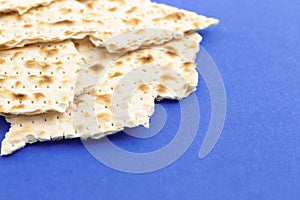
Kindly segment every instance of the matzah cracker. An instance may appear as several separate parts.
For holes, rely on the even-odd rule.
[[[14,14],[10,14],[0,17],[0,49],[7,49],[17,47],[21,47],[27,44],[39,42],[57,42],[69,39],[81,39],[89,35],[91,40],[96,46],[105,46],[111,52],[124,52],[137,49],[141,46],[146,46],[152,44],[162,44],[175,38],[183,37],[183,33],[194,30],[203,29],[218,23],[218,19],[208,18],[197,14],[161,4],[153,3],[147,0],[116,1],[112,0],[87,0],[82,3],[72,0],[62,0],[46,6],[41,6],[30,10],[22,15]],[[127,40],[123,41],[125,37]]]
[[[7,155],[23,147],[28,143],[32,143],[38,141],[44,141],[65,138],[73,138],[78,137],[87,138],[91,137],[97,139],[117,131],[118,129],[108,132],[101,132],[92,105],[94,102],[94,90],[92,82],[96,83],[99,75],[105,73],[106,67],[111,62],[122,56],[115,54],[109,54],[105,48],[95,48],[86,40],[82,40],[80,41],[76,41],[76,47],[85,59],[87,63],[80,72],[84,74],[87,79],[89,76],[92,81],[88,82],[83,81],[81,84],[82,93],[76,95],[73,106],[73,110],[68,109],[66,113],[59,113],[41,114],[33,116],[18,116],[14,118],[6,118],[12,124],[9,131],[5,136],[5,138],[2,142],[1,151],[1,155]],[[157,94],[153,87],[150,93],[150,86],[148,93],[143,93],[147,86],[143,86],[134,94],[131,99],[134,103],[129,106],[130,110],[140,111],[134,115],[139,117],[136,123],[148,126],[149,116],[153,113],[154,105],[153,97]],[[195,61],[195,56],[199,49],[198,43],[200,42],[201,38],[198,34],[194,34],[186,37],[187,38],[172,41],[162,46],[150,47],[157,49],[167,49],[171,53],[177,52],[191,62]],[[140,104],[140,98],[144,98],[144,104]],[[74,125],[74,119],[76,119],[76,123]],[[91,54],[87,53],[91,50]]]
[[[17,11],[19,14],[23,14],[24,13],[30,9],[41,5],[45,5],[58,0],[0,0],[0,13],[4,13]]]
[[[82,15],[84,11],[84,6],[80,2],[72,0],[65,0],[61,1],[55,2],[47,6],[40,6],[27,12],[22,15],[14,14],[8,14],[0,17],[0,49],[5,49],[25,46],[23,45],[39,42],[57,42],[72,38],[75,39],[81,39],[91,32],[90,23],[83,21]]]
[[[75,91],[81,91],[81,94],[77,94],[72,105],[70,105],[65,113],[49,113],[27,116],[22,115],[5,119],[12,125],[8,133],[6,133],[5,138],[2,142],[1,149],[1,155],[8,155],[19,149],[23,148],[26,144],[30,143],[46,141],[81,137],[76,130],[76,129],[80,129],[82,135],[87,137],[98,134],[98,123],[88,123],[94,121],[90,120],[85,120],[86,124],[81,128],[79,123],[75,129],[74,118],[74,110],[76,110],[79,105],[85,108],[85,111],[81,113],[83,118],[87,118],[89,115],[92,120],[93,118],[93,107],[87,99],[93,99],[93,94],[90,94],[87,90],[83,91],[85,89],[91,86],[89,82],[82,81],[84,82],[77,83],[78,87]],[[103,66],[104,55],[111,55],[103,48],[98,48],[94,52],[95,48],[88,39],[74,41],[76,47],[86,64],[82,66],[79,72],[80,76],[86,74],[88,80],[93,77],[95,83],[100,72],[98,66]],[[96,125],[93,132],[92,128]],[[87,127],[89,128],[83,131]]]
[[[71,41],[65,41],[67,42],[60,43],[36,44],[21,48],[0,51],[0,113],[17,115],[21,114],[30,115],[52,111],[65,112],[69,105],[73,101],[74,91],[74,87],[79,70],[83,62],[80,55]]]
[[[140,46],[154,44],[161,44],[174,38],[183,37],[183,34],[194,30],[204,29],[210,26],[218,23],[218,20],[213,18],[208,18],[201,15],[162,4],[157,4],[147,0],[130,0],[126,1],[122,0],[96,0],[92,1],[86,0],[84,2],[86,9],[85,20],[95,22],[97,30],[93,33],[90,34],[92,42],[97,46],[105,45],[109,52],[119,52],[127,50],[134,50],[139,48]]]
[[[184,51],[184,49],[171,48],[168,45],[168,48],[155,48],[138,50],[124,55],[112,63],[97,84],[95,98],[95,113],[100,126],[101,132],[106,133],[111,133],[122,130],[126,127],[134,127],[140,125],[149,126],[149,118],[152,114],[155,98],[162,99],[162,98],[177,99],[181,99],[186,97],[195,90],[198,82],[198,74],[196,70],[194,62],[187,58],[181,57],[180,51]]]
[[[99,47],[97,48],[92,45],[87,39],[75,41],[75,45],[77,49],[83,57],[86,62],[85,65],[87,67],[83,67],[80,72],[80,80],[77,80],[76,89],[76,93],[80,93],[84,89],[83,85],[85,85],[85,89],[95,85],[96,82],[102,74],[104,70],[109,65],[115,60],[125,54],[123,53],[110,53],[104,48]],[[203,38],[199,34],[193,33],[194,34],[186,35],[185,38],[172,40],[171,42],[165,43],[164,45],[160,45],[142,46],[146,49],[149,48],[166,49],[175,54],[179,54],[188,60],[195,61],[196,55],[199,50],[199,44]]]
[[[74,119],[72,110],[68,109],[66,113],[59,113],[43,114],[31,116],[19,116],[12,119],[7,119],[7,121],[11,121],[11,127],[8,133],[6,133],[5,138],[2,142],[1,151],[1,155],[7,155],[19,149],[24,147],[28,143],[34,143],[38,141],[44,142],[42,141],[58,140],[64,138],[73,138],[78,137],[74,129],[73,123]]]

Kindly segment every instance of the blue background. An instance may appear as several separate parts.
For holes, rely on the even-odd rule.
[[[100,163],[90,155],[79,140],[74,140],[31,145],[9,157],[0,158],[0,199],[106,199],[272,199],[300,199],[300,96],[299,92],[300,78],[300,46],[299,41],[300,1],[284,0],[245,1],[229,0],[179,0],[157,0],[157,1],[219,18],[222,22],[217,26],[201,32],[204,37],[202,44],[218,66],[226,87],[228,108],[226,121],[222,136],[212,152],[203,160],[198,159],[198,153],[208,126],[210,115],[210,98],[205,84],[201,79],[197,95],[200,101],[201,117],[199,133],[188,151],[172,165],[162,170],[146,174],[127,174],[109,168]],[[116,144],[125,149],[138,152],[149,151],[162,146],[169,142],[176,127],[171,125],[177,121],[178,104],[164,100],[163,104],[172,118],[163,132],[154,138],[145,140],[134,139],[122,134],[110,137]],[[1,117],[0,124],[1,140],[9,127]]]

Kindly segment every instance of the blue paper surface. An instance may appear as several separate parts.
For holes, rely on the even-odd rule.
[[[221,19],[219,25],[200,32],[204,38],[202,45],[214,60],[223,78],[227,96],[227,114],[224,129],[220,139],[211,153],[203,160],[198,159],[198,153],[210,121],[210,97],[205,83],[200,79],[197,95],[201,112],[201,118],[198,133],[190,148],[173,164],[161,170],[144,174],[133,174],[116,171],[102,164],[88,152],[79,139],[65,141],[41,143],[30,145],[10,156],[0,158],[0,199],[194,199],[300,199],[300,193],[300,41],[300,2],[289,0],[266,1],[208,0],[157,0],[156,2],[164,3]],[[160,104],[165,107],[169,117],[166,125],[159,135],[146,139],[136,139],[123,133],[109,137],[113,142],[121,148],[134,152],[148,152],[160,148],[169,142],[174,136],[180,120],[177,116],[179,109],[178,102],[164,101]],[[9,127],[1,117],[0,124],[1,140]]]

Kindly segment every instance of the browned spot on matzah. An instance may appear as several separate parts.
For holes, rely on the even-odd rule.
[[[22,101],[27,99],[29,97],[25,94],[19,93],[12,93],[12,99],[15,100]]]
[[[73,42],[76,49],[78,50],[80,47],[80,43],[78,42]]]
[[[123,62],[122,61],[118,61],[114,64],[117,66],[119,66],[123,64]]]
[[[176,13],[167,14],[169,15],[165,16],[165,19],[170,20],[176,20],[174,21],[179,20],[180,20],[186,15],[184,13],[180,12],[174,12]]]
[[[15,58],[19,56],[20,55],[24,55],[24,52],[22,51],[16,51],[18,52],[14,53],[13,58]]]
[[[63,67],[61,65],[57,65],[56,70],[59,71],[63,70]]]
[[[145,33],[145,29],[140,29],[135,32],[135,33],[139,35],[140,34],[144,34]]]
[[[70,8],[61,8],[60,11],[65,14],[71,13],[72,11],[72,9]]]
[[[150,89],[147,85],[143,84],[141,85],[140,85],[139,89],[142,91],[146,94],[148,93]]]
[[[103,34],[106,35],[110,36],[113,35],[113,32],[109,31],[104,31]],[[97,20],[97,22],[98,22],[98,21]]]
[[[125,12],[128,14],[129,14],[137,10],[138,8],[134,6],[135,7],[133,7]]]
[[[8,78],[6,77],[0,77],[0,83],[2,84],[7,81]]]
[[[183,64],[183,68],[189,68],[193,66],[195,64],[191,62],[186,62],[184,63]]]
[[[44,136],[46,135],[46,131],[41,130],[40,132],[39,130],[39,137]]]
[[[66,84],[70,83],[70,80],[63,80],[62,83],[64,85],[68,85]]]
[[[22,27],[25,28],[30,28],[34,25],[30,24],[26,24]]]
[[[154,61],[154,57],[153,59],[152,55],[150,55],[143,57],[139,58],[140,62],[143,64],[148,64],[153,62]]]
[[[136,26],[140,24],[141,23],[143,22],[139,19],[135,18],[132,19],[127,20],[123,19],[122,18],[123,23],[127,25]]]
[[[195,27],[200,27],[200,23],[198,22],[194,22],[193,25]]]
[[[90,69],[90,70],[96,73],[98,73],[102,71],[104,67],[103,66],[99,64],[96,64],[88,68]]]
[[[192,30],[188,30],[190,31],[185,31],[184,34],[187,35],[194,33],[194,31]],[[177,29],[180,30],[180,28]]]
[[[112,75],[108,77],[111,78],[111,79],[117,77],[122,76],[124,74],[120,72],[116,72]]]
[[[166,46],[166,48],[167,50],[177,54],[178,56],[178,50],[175,48],[171,46]]]
[[[164,85],[158,84],[156,87],[156,91],[161,94],[163,94],[167,92],[168,90]]]
[[[64,35],[67,36],[68,35],[72,35],[74,33],[71,31],[65,31]]]
[[[96,115],[97,119],[101,119],[102,120],[107,121],[111,120],[111,115],[110,115],[106,113],[99,113],[98,115],[97,113],[97,117]]]
[[[21,15],[17,15],[17,21],[22,21],[23,20],[23,16]]]
[[[113,12],[117,10],[119,8],[116,7],[111,8],[107,9],[111,12]]]
[[[174,81],[175,79],[176,81],[176,78],[170,75],[166,74],[165,74],[161,76],[161,79],[165,81],[170,80]]]
[[[53,63],[56,65],[60,65],[64,64],[60,61]]]
[[[69,20],[62,20],[64,21],[56,22],[52,25],[62,25],[69,26],[74,24],[74,22]]]
[[[9,41],[4,44],[11,45],[16,43],[16,41],[17,40],[13,39]]]
[[[51,57],[57,54],[58,54],[59,50],[57,49],[51,49],[43,51],[48,57]]]
[[[105,95],[96,95],[96,100],[100,102],[110,103],[112,100],[112,95],[108,94],[103,94]]]
[[[94,7],[94,3],[92,2],[90,2],[86,4],[87,8],[92,10]]]
[[[74,104],[79,105],[77,104],[83,103],[85,102],[81,99],[75,97],[74,100]]]
[[[24,109],[25,107],[26,106],[22,104],[20,105],[16,105],[12,107],[13,110]]]
[[[191,62],[185,62],[184,64],[183,62],[183,67],[189,67],[194,64]]]
[[[177,21],[182,19],[185,15],[184,13],[178,12],[174,12],[176,13],[172,13],[167,15],[163,18],[155,18],[151,20],[154,22],[158,22],[162,20],[168,20]]]
[[[45,95],[41,93],[34,93],[33,96],[36,101],[38,101],[43,98],[45,98]]]
[[[178,56],[175,52],[171,51],[167,51],[166,54],[171,57],[177,57]]]
[[[17,88],[21,86],[22,82],[21,81],[17,81],[15,84],[16,89]]]
[[[0,65],[5,65],[6,64],[6,60],[4,59],[0,59]]]
[[[25,62],[25,67],[29,68],[38,69],[47,69],[51,66],[50,65],[46,63],[33,60],[29,60]]]
[[[187,72],[193,72],[194,70],[194,63],[190,62],[185,62],[182,67],[183,67],[184,71]]]
[[[45,75],[41,76],[39,81],[37,82],[41,85],[46,84],[50,84],[54,82],[53,77]]]

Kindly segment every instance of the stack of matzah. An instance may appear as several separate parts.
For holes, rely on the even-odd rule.
[[[22,0],[14,1],[0,1],[0,114],[6,117],[7,121],[11,123],[11,127],[2,142],[1,155],[7,155],[23,147],[28,143],[79,137],[84,138],[99,138],[122,130],[126,127],[149,126],[149,117],[154,113],[154,100],[166,98],[179,100],[186,97],[197,88],[198,74],[195,68],[195,60],[202,37],[194,31],[217,24],[218,20],[198,15],[194,13],[146,0],[40,0],[28,1]]]

